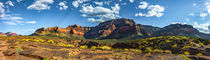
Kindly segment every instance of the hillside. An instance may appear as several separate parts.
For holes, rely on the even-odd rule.
[[[131,19],[122,18],[120,19],[115,19],[103,22],[98,25],[94,27],[85,27],[77,25],[71,25],[65,28],[55,27],[45,28],[41,28],[37,30],[36,31],[34,34],[31,35],[36,36],[55,36],[68,38],[79,39],[100,39],[98,40],[109,39],[126,40],[134,40],[141,39],[158,36],[181,36],[196,37],[206,39],[210,39],[209,34],[205,34],[200,32],[192,26],[191,25],[181,24],[172,24],[162,28],[152,26],[148,25],[137,24]]]

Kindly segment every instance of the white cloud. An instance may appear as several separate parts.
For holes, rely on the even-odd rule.
[[[65,4],[68,2],[64,1],[62,3],[61,1],[58,5],[61,7],[59,9],[61,10],[65,10],[69,7]]]
[[[91,5],[87,6],[83,6],[82,8],[83,9],[79,11],[83,13],[82,16],[85,17],[89,17],[88,20],[91,21],[98,22],[102,22],[106,20],[108,20],[115,19],[120,17],[119,14],[120,7],[119,4],[115,4],[115,6],[111,7],[111,9],[99,6],[94,7]]]
[[[195,7],[197,4],[198,3],[193,3],[193,7]]]
[[[121,3],[121,5],[127,5],[127,3]]]
[[[14,6],[14,2],[10,1],[8,1],[4,4],[7,4],[11,6]]]
[[[193,27],[197,29],[201,32],[206,33],[210,33],[210,27],[209,29],[210,25],[209,23],[200,24],[199,25],[196,21],[193,26]]]
[[[49,3],[50,4],[51,4],[55,1],[51,0],[36,0],[35,3],[34,3],[31,5],[27,7],[27,9],[36,10],[46,10],[50,9]]]
[[[3,16],[5,17],[1,17],[1,20],[22,20],[24,18],[20,17],[8,15]]]
[[[196,15],[193,13],[188,14],[191,16],[192,16]]]
[[[17,25],[17,24],[22,22],[20,20],[24,19],[22,17],[14,16],[7,14],[5,14],[5,9],[3,8],[5,8],[4,4],[0,2],[0,20],[2,20],[2,23],[10,25]],[[9,3],[8,2],[8,4],[9,4]]]
[[[0,2],[0,19],[2,22],[3,23],[9,25],[16,25],[24,23],[23,22],[22,20],[24,19],[24,18],[12,15],[11,15],[7,13],[5,13],[5,8],[6,8],[2,2]],[[8,1],[4,4],[7,4],[11,6],[15,6],[13,4],[13,2],[8,2]],[[31,22],[24,22],[26,23],[37,23],[33,21],[29,21]]]
[[[188,21],[190,21],[190,19],[188,18],[185,19]]]
[[[94,22],[97,21],[93,18],[88,18],[88,21]]]
[[[3,8],[5,8],[4,4],[0,2],[0,20],[10,20],[8,21],[13,20],[22,20],[23,18],[22,17],[14,16],[7,14],[5,14],[5,9]]]
[[[149,6],[143,9],[145,9],[149,10],[146,14],[141,12],[136,14],[135,15],[135,16],[139,16],[152,17],[152,16],[161,17],[163,14],[164,10],[165,10],[163,6],[157,5],[147,5]]]
[[[9,21],[3,21],[4,24],[11,25],[17,25],[22,23],[22,21],[18,20],[13,20]]]
[[[0,17],[4,17],[5,13],[4,5],[1,1],[0,3]]]
[[[21,17],[10,16],[8,17],[1,18],[4,20],[20,20],[24,18]]]
[[[119,4],[115,4],[115,6],[113,7],[111,7],[114,13],[119,14],[120,7]]]
[[[180,22],[173,22],[170,24],[183,24]]]
[[[210,13],[210,5],[207,1],[205,4],[205,5],[208,12],[209,15]]]
[[[28,21],[26,22],[23,23],[35,24],[37,22],[35,21]]]
[[[155,16],[159,17],[163,15],[161,12],[163,12],[165,10],[164,7],[163,7],[159,5],[151,5],[147,8],[151,11],[148,12],[148,16]]]
[[[9,25],[18,25],[14,22],[2,22]]]
[[[22,0],[15,0],[18,2],[24,1]]]
[[[143,13],[138,13],[136,14],[134,15],[136,16],[144,16]]]
[[[133,0],[128,0],[132,3],[135,1]]]
[[[103,2],[94,2],[96,5],[103,6]]]
[[[209,14],[201,12],[200,15],[200,17],[205,17]]]
[[[106,1],[103,3],[109,5],[112,4],[110,3],[114,1]]]
[[[90,1],[91,0],[75,0],[77,1],[73,1],[72,4],[75,8],[79,7],[80,5],[81,4],[85,2]]]
[[[142,9],[146,9],[148,7],[149,3],[145,2],[140,2],[140,5],[136,8]]]

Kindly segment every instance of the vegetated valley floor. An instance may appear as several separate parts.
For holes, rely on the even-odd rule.
[[[136,44],[131,42],[129,43],[123,42],[111,44],[103,44],[99,42],[101,41],[94,42],[96,41],[78,40],[65,40],[55,37],[48,37],[28,36],[13,36],[9,37],[0,37],[0,60],[187,60],[191,59],[194,60],[209,60],[210,58],[210,48],[209,41],[200,39],[185,37],[168,36],[166,37],[155,37],[136,41],[135,40]],[[169,46],[171,46],[171,48],[165,48]],[[118,45],[120,45],[119,47],[118,49]],[[136,45],[131,45],[134,44]]]

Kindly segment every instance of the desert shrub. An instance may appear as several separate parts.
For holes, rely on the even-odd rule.
[[[51,60],[49,58],[45,58],[42,60]]]
[[[153,52],[156,53],[163,53],[163,50],[159,49],[154,49]]]
[[[206,46],[204,44],[200,42],[199,45],[203,47],[204,46]]]
[[[89,46],[83,45],[81,46],[80,47],[80,48],[85,49],[89,48],[87,47]]]
[[[44,40],[43,39],[39,39],[40,42],[44,42]]]
[[[95,46],[91,46],[91,50],[94,50],[98,47]]]
[[[133,52],[137,52],[142,53],[142,51],[138,49],[128,49]]]
[[[170,40],[166,40],[167,43],[172,42]]]
[[[22,51],[22,48],[19,46],[14,47],[17,49],[16,53],[18,53]]]
[[[198,53],[195,55],[199,56],[204,55],[202,53]]]
[[[124,49],[125,51],[129,51],[129,49]]]
[[[108,46],[103,46],[101,47],[97,47],[98,49],[107,50],[111,50],[112,48]]]
[[[145,46],[139,46],[140,49],[145,48]]]
[[[68,47],[76,47],[74,45],[70,44],[66,44],[63,46]]]
[[[177,48],[177,44],[174,44],[173,46],[172,44],[172,48]]]
[[[149,47],[148,47],[143,51],[146,53],[151,53],[152,51],[153,50]]]
[[[196,43],[193,42],[190,42],[189,45],[192,46]]]
[[[116,48],[112,50],[116,51],[122,51],[124,49]]]
[[[183,53],[186,55],[190,55],[190,52],[186,51]]]
[[[46,42],[54,44],[56,43],[52,40],[49,40]]]
[[[185,37],[181,37],[181,39],[188,39],[188,37],[184,36]]]
[[[40,40],[36,39],[32,40],[35,42],[40,42]]]
[[[184,58],[186,59],[184,60],[192,60],[190,58],[185,55],[179,55]]]
[[[169,50],[164,50],[164,53],[169,54],[173,53]]]
[[[22,40],[27,42],[31,40],[29,39],[22,39]]]

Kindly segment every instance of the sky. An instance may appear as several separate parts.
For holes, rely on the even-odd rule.
[[[29,35],[35,32],[35,30],[44,27],[44,28],[51,27],[60,26],[58,27],[64,28],[70,25],[79,24],[77,25],[86,26],[95,26],[102,22],[113,19],[125,18],[132,19],[138,24],[150,25],[158,27],[163,27],[172,24],[188,24],[199,30],[201,32],[208,34],[210,34],[210,0],[0,0],[0,32],[6,33],[7,32],[12,32],[24,35]]]

